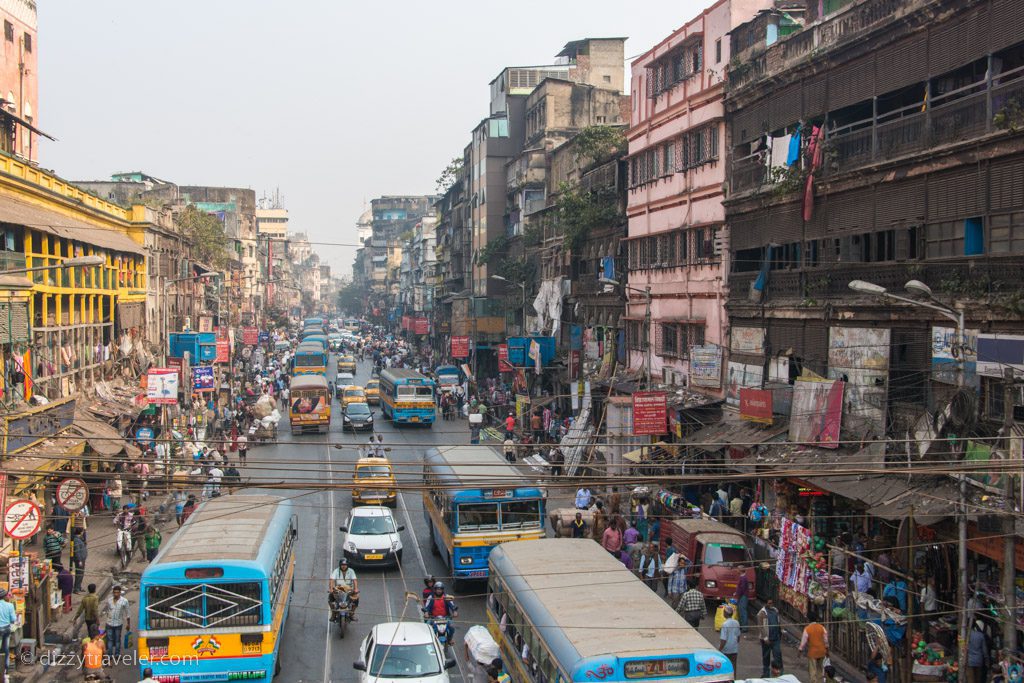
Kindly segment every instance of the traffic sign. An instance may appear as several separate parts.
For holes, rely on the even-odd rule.
[[[76,478],[68,478],[61,481],[57,488],[56,495],[58,504],[70,512],[77,512],[84,508],[88,499],[88,490],[87,486],[83,480]]]
[[[31,537],[37,533],[41,525],[42,514],[38,505],[31,500],[19,499],[10,503],[4,511],[4,530],[9,537],[16,540],[23,540]]]

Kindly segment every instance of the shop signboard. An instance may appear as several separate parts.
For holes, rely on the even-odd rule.
[[[214,374],[212,366],[197,366],[193,368],[193,391],[201,393],[214,391]]]
[[[228,340],[218,340],[216,343],[216,356],[215,363],[228,363],[230,360],[230,346]]]
[[[790,420],[789,439],[794,443],[813,445],[826,448],[838,448],[843,410],[843,398],[845,383],[839,380],[796,379],[794,386],[792,412]]]
[[[667,433],[667,393],[659,391],[635,392],[632,397],[632,418],[633,426],[632,431],[633,435],[662,435]]]
[[[765,332],[763,328],[755,327],[731,327],[731,336],[730,349],[732,353],[754,355],[763,355],[764,350]]]
[[[771,390],[765,390],[746,387],[741,387],[740,392],[740,415],[743,420],[772,425],[773,419],[773,394]]]
[[[498,344],[498,364],[500,372],[510,372],[514,371],[514,366],[509,361],[508,344]]]
[[[416,317],[414,320],[414,333],[417,335],[425,335],[429,334],[429,320],[425,317]]]
[[[454,358],[469,358],[469,336],[453,336],[451,339],[451,356]]]
[[[169,364],[177,361],[178,368],[171,367],[167,368],[150,368],[147,374],[146,396],[149,404],[164,404],[173,405],[177,403],[180,374],[180,364],[183,359],[169,358]]]
[[[155,438],[155,433],[153,429],[149,427],[139,427],[136,431],[136,439],[139,443],[152,446]]]
[[[42,515],[40,508],[35,502],[27,499],[17,499],[8,504],[4,512],[4,530],[8,537],[17,540],[28,539],[37,533],[41,525]]]
[[[270,335],[268,331],[259,331],[258,336],[258,343],[263,344],[268,343],[270,339]]]
[[[568,378],[572,380],[576,379],[579,374],[580,359],[581,351],[577,350],[569,350],[568,367]]]
[[[722,352],[721,346],[713,345],[695,346],[690,348],[690,382],[692,386],[697,386],[715,388],[721,388]]]
[[[257,328],[253,326],[247,326],[243,328],[243,344],[251,346],[259,343],[259,333]]]

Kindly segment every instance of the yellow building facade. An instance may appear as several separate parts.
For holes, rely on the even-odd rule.
[[[147,266],[144,245],[146,225],[145,206],[124,208],[94,196],[52,174],[17,159],[0,154],[0,354],[3,364],[3,399],[8,406],[37,392],[51,400],[76,394],[95,381],[115,372],[118,359],[124,357],[124,350],[144,342]],[[57,268],[67,258],[96,255],[104,259],[101,266]]]

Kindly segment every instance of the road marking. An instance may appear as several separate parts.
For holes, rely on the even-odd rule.
[[[420,549],[419,543],[411,517],[407,506],[406,506],[402,492],[398,490],[397,496],[406,524],[406,528],[413,541],[413,545],[423,577],[429,576],[422,553]]]
[[[386,570],[381,578],[382,578],[382,587],[384,598],[385,608],[385,612],[387,619],[389,622],[393,620],[393,613],[390,595],[388,589],[388,573]]]
[[[328,501],[330,509],[330,527],[328,531],[328,559],[327,576],[330,577],[334,563],[335,536],[334,531],[336,527],[333,480],[333,464],[331,458],[331,447],[328,439],[325,449],[327,460],[329,483],[329,492]],[[325,640],[325,654],[323,678],[323,683],[330,683],[331,649],[333,639],[330,620],[328,621]]]

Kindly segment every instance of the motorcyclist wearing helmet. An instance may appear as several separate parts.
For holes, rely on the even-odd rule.
[[[428,598],[424,606],[423,611],[427,620],[444,618],[448,618],[448,643],[452,642],[455,630],[453,624],[453,620],[458,617],[458,608],[453,598],[445,593],[445,587],[443,583],[439,581],[434,583],[432,595]]]
[[[433,595],[433,587],[437,580],[432,576],[424,578],[424,587],[421,594],[424,605],[428,602]]]
[[[348,565],[347,559],[341,558],[337,569],[332,571],[329,587],[328,603],[332,613],[332,620],[334,619],[333,612],[337,607],[340,595],[347,595],[348,602],[350,609],[350,621],[356,621],[355,612],[359,603],[358,580],[355,572]]]

